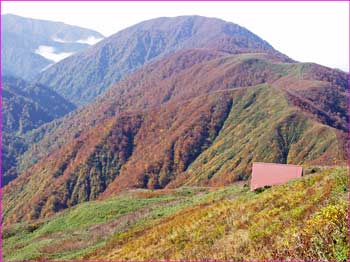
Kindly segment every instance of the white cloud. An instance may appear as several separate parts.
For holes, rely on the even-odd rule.
[[[104,38],[97,38],[93,36],[89,36],[88,38],[79,40],[78,39],[77,43],[81,43],[91,45],[93,45],[97,43],[103,39]]]
[[[52,40],[56,42],[63,43],[70,43],[70,42],[60,38],[56,37],[52,37]]]
[[[93,45],[97,43],[103,39],[104,38],[97,38],[93,36],[90,36],[85,39],[81,39],[76,41],[69,41],[56,37],[52,37],[52,40],[56,42],[63,43],[80,43],[84,44]]]
[[[73,53],[64,52],[58,53],[55,52],[55,48],[50,46],[41,45],[35,51],[35,53],[40,55],[47,59],[52,61],[57,62],[73,54]]]

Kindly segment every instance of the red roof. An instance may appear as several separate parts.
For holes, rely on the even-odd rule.
[[[294,179],[302,176],[302,166],[285,164],[265,163],[255,162],[253,164],[251,181],[250,185],[251,191],[261,187],[282,184]]]

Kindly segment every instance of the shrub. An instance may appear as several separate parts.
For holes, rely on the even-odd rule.
[[[337,260],[346,260],[349,249],[346,232],[347,230],[347,204],[344,200],[341,204],[329,205],[323,208],[307,221],[305,227],[302,231],[299,236],[300,241],[296,249],[298,256],[308,259]]]

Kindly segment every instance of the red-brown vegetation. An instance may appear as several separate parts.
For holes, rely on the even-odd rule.
[[[37,131],[32,138],[40,141],[29,150],[23,159],[21,168],[25,170],[18,179],[4,189],[4,215],[7,223],[19,220],[47,216],[72,205],[131,188],[164,188],[185,183],[218,186],[247,178],[250,171],[249,164],[256,159],[252,146],[239,147],[241,158],[231,157],[235,162],[223,171],[213,169],[204,180],[199,181],[193,175],[186,173],[192,163],[213,144],[223,127],[230,113],[247,112],[263,98],[268,100],[267,96],[287,97],[291,107],[282,106],[286,116],[277,123],[272,123],[273,137],[263,140],[259,150],[276,162],[286,162],[289,155],[297,163],[305,163],[327,158],[331,161],[342,160],[342,140],[333,139],[332,133],[343,134],[346,128],[344,118],[347,83],[342,80],[347,75],[310,64],[283,63],[278,58],[262,54],[231,55],[206,49],[197,49],[177,53],[145,67],[114,86],[93,103],[60,120]],[[280,112],[272,109],[276,103],[270,100],[271,107],[262,112],[258,108],[250,113],[252,126],[242,126],[240,130],[252,130],[259,121],[271,122]],[[304,151],[300,147],[304,137],[311,132],[313,126],[328,139],[322,150],[313,149],[318,142],[313,140]],[[235,130],[230,136],[238,141],[243,138],[238,125],[247,123],[233,123]],[[255,86],[264,82],[272,87],[265,95],[259,95],[261,88]],[[261,136],[254,130],[252,140]],[[35,159],[39,159],[35,165],[29,164]],[[324,86],[333,86],[331,92]],[[297,136],[288,136],[295,131]],[[321,97],[318,104],[316,96]],[[263,147],[270,148],[268,153]],[[240,99],[246,103],[240,105]],[[298,143],[299,148],[292,147]],[[217,167],[222,167],[221,161]]]

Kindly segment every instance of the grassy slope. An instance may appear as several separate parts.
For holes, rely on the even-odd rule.
[[[215,189],[203,188],[184,188],[176,190],[166,190],[158,191],[140,190],[128,192],[118,196],[102,201],[92,201],[79,205],[60,213],[56,216],[46,220],[41,220],[30,223],[21,223],[5,228],[4,233],[4,257],[9,260],[22,259],[49,258],[62,258],[67,259],[79,257],[88,252],[97,246],[104,245],[107,239],[116,232],[122,232],[133,226],[139,229],[147,225],[155,224],[163,217],[170,215],[182,208],[203,202],[207,202],[211,199],[218,199],[227,194],[237,194],[246,190],[240,187],[233,187],[225,190],[217,191]]]
[[[338,142],[335,129],[318,123],[306,117],[297,108],[290,106],[282,91],[267,85],[262,85],[256,88],[250,88],[244,91],[233,91],[233,104],[229,115],[223,127],[211,146],[200,155],[190,166],[184,175],[178,178],[172,185],[218,185],[229,184],[236,180],[247,178],[251,171],[251,164],[256,161],[299,164],[312,163],[333,165],[333,159],[340,159]]]
[[[257,259],[284,259],[291,258],[314,259],[345,259],[348,250],[346,239],[346,206],[347,178],[345,169],[340,170],[325,171],[321,174],[314,175],[285,185],[272,188],[258,195],[248,192],[235,199],[227,199],[188,208],[164,220],[156,226],[131,235],[123,234],[116,235],[109,243],[105,249],[96,251],[94,258],[113,259],[149,259],[153,258],[176,259],[203,259],[207,258],[226,259],[232,258]]]
[[[259,194],[250,192],[241,184],[223,188],[185,188],[174,190],[165,190],[153,191],[143,190],[131,191],[107,200],[84,203],[60,213],[52,218],[25,224],[16,224],[4,229],[3,250],[5,260],[45,258],[60,258],[64,259],[81,258],[113,259],[188,258],[194,259],[213,258],[276,258],[345,259],[347,250],[346,244],[346,202],[347,182],[346,169],[337,168],[323,171],[283,185],[274,187]]]

